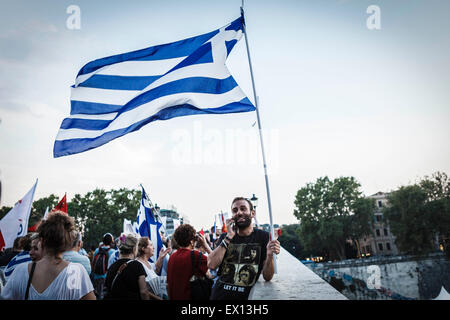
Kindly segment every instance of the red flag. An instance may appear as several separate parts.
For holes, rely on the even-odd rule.
[[[0,248],[1,250],[4,246],[5,248],[5,242],[3,238],[3,236],[1,230],[0,231]]]
[[[39,220],[38,222],[31,227],[28,228],[28,232],[36,232],[37,228],[38,228],[42,221],[43,220]]]
[[[203,236],[205,236],[205,234],[203,229],[203,227],[199,233]]]
[[[60,201],[55,208],[50,211],[53,212],[54,212],[58,210],[63,212],[67,213],[67,209],[66,194],[65,194],[63,198]]]
[[[222,224],[222,233],[226,233],[227,232],[227,228],[224,220],[224,216],[225,215],[221,214]]]

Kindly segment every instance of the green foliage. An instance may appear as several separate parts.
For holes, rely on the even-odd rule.
[[[289,225],[284,225],[281,227],[282,231],[282,235],[278,238],[279,244],[294,256],[299,259],[303,259],[307,255],[301,243],[297,233],[297,229],[299,228],[299,224],[293,224]]]
[[[389,222],[392,233],[396,236],[396,245],[403,252],[411,254],[425,254],[434,250],[434,238],[437,233],[448,238],[450,231],[450,185],[448,177],[443,173],[437,172],[431,178],[426,177],[417,184],[401,187],[388,196],[389,206],[382,211]]]
[[[356,239],[370,232],[370,222],[374,207],[374,200],[363,198],[359,190],[360,184],[356,181],[354,177],[343,177],[337,178],[332,181],[327,176],[317,179],[315,183],[309,183],[298,191],[294,202],[296,207],[293,214],[299,219],[300,225],[298,232],[305,249],[317,252],[329,252],[332,258],[345,259],[345,241],[348,239]]]
[[[12,207],[4,206],[0,208],[0,221],[12,208]]]
[[[32,210],[30,214],[30,218],[28,226],[30,227],[37,223],[38,221],[42,219],[45,213],[47,206],[49,211],[50,211],[57,205],[60,200],[56,195],[52,194],[50,196],[38,199],[38,200],[33,201]]]
[[[79,226],[84,232],[84,238],[83,240],[86,245],[97,245],[102,239],[103,234],[108,232],[113,234],[116,238],[123,230],[123,220],[126,219],[133,221],[136,219],[137,211],[139,207],[141,198],[141,190],[129,190],[125,188],[120,188],[122,189],[106,191],[102,189],[96,189],[83,196],[76,194],[72,200],[68,204],[68,214],[73,217]]]

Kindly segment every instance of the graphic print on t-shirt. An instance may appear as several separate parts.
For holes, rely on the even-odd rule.
[[[230,243],[221,269],[221,281],[227,284],[246,287],[251,286],[255,283],[258,274],[261,252],[261,248],[259,244],[254,244],[250,243],[246,244],[234,244]]]

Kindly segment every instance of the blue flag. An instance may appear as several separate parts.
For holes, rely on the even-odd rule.
[[[142,126],[157,120],[166,120],[182,116],[205,114],[219,114],[245,112],[256,110],[229,72],[225,64],[228,56],[235,45],[242,38],[244,21],[242,16],[222,28],[205,34],[167,44],[159,45],[131,52],[116,55],[92,61],[82,67],[71,90],[71,115],[63,120],[54,143],[54,158],[82,152],[98,147],[125,134],[139,130]]]
[[[151,202],[142,186],[142,197],[140,207],[137,216],[137,227],[136,232],[142,237],[146,236],[151,240],[154,248],[154,253],[151,259],[154,264],[159,256],[159,252],[163,246],[163,244],[160,233],[160,229],[162,225],[155,217],[151,208]]]

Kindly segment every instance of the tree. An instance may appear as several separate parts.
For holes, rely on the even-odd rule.
[[[299,219],[300,225],[299,234],[302,242],[306,250],[321,251],[328,251],[331,258],[345,259],[345,244],[347,239],[357,239],[370,232],[370,223],[374,207],[374,200],[363,198],[359,190],[360,184],[356,181],[354,177],[343,177],[337,178],[332,181],[326,176],[317,179],[315,183],[309,183],[298,191],[294,202],[296,207],[293,214]]]
[[[299,224],[293,224],[289,225],[284,225],[281,227],[282,231],[282,235],[278,238],[279,244],[294,256],[299,259],[303,259],[306,256],[305,251],[297,233],[297,229],[299,228]]]
[[[54,194],[51,194],[50,196],[38,199],[38,200],[33,201],[32,210],[30,214],[30,218],[28,226],[30,227],[37,223],[38,221],[42,219],[44,215],[47,208],[47,206],[49,211],[50,211],[57,205],[59,201],[58,197]]]
[[[438,172],[431,177],[426,176],[420,181],[414,185],[404,186],[393,192],[388,196],[389,206],[384,209],[383,213],[389,222],[392,233],[396,236],[396,245],[402,251],[409,254],[425,254],[435,250],[435,238],[438,234],[448,238],[450,231],[450,183],[447,174]]]
[[[141,190],[129,190],[125,188],[120,188],[122,189],[106,191],[102,189],[96,189],[83,196],[76,194],[72,200],[68,204],[68,209],[69,215],[73,217],[78,225],[84,232],[84,243],[88,245],[98,245],[102,238],[103,234],[110,232],[117,237],[123,230],[123,219],[135,220],[140,203],[141,195]]]
[[[4,206],[0,208],[0,221],[12,208],[12,207]]]
[[[446,173],[440,172],[435,172],[431,177],[425,176],[419,183],[420,187],[427,193],[428,201],[432,201],[444,199],[450,199],[450,180]]]
[[[426,192],[427,196],[426,205],[430,222],[434,226],[437,233],[448,240],[450,236],[450,180],[446,173],[440,172],[436,172],[431,177],[425,176],[419,183],[422,189]]]

